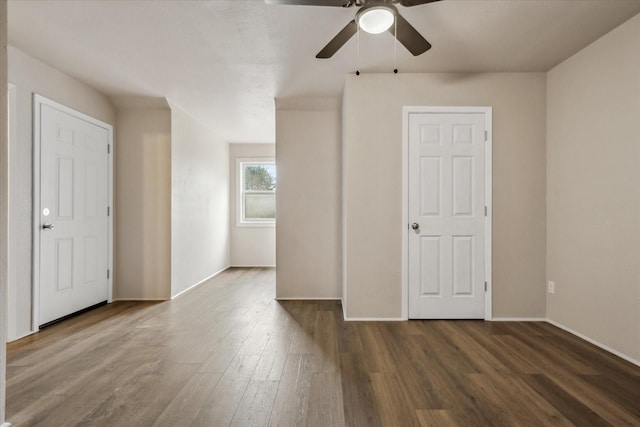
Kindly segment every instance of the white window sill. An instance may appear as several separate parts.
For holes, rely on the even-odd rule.
[[[243,228],[243,227],[252,228],[275,228],[275,221],[271,222],[238,222],[236,223],[236,227]]]

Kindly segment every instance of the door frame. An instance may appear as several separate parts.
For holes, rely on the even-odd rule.
[[[15,215],[13,215],[15,201],[15,195],[11,187],[11,176],[13,169],[17,164],[17,128],[18,124],[17,117],[17,87],[8,81],[8,111],[9,135],[7,143],[9,150],[8,166],[9,178],[9,207],[8,211],[9,229],[7,241],[8,251],[8,267],[7,272],[8,276],[7,295],[7,340],[12,341],[18,339],[17,333],[16,322],[17,318],[16,314],[17,274],[17,239],[11,226]]]
[[[487,209],[485,220],[485,280],[487,284],[485,295],[485,307],[484,320],[492,320],[492,195],[492,107],[428,106],[404,106],[402,114],[403,123],[402,148],[402,268],[401,276],[402,284],[402,320],[409,320],[409,265],[408,261],[409,253],[409,142],[409,119],[411,114],[442,114],[479,113],[484,114],[487,134],[485,146],[485,202]]]
[[[33,196],[32,230],[33,234],[32,279],[32,332],[39,331],[40,261],[40,201],[41,191],[40,187],[41,167],[41,110],[43,106],[48,106],[100,127],[108,131],[108,139],[109,151],[107,171],[108,175],[108,202],[110,209],[110,214],[108,218],[108,230],[107,267],[110,272],[107,282],[109,303],[113,301],[113,222],[114,214],[113,191],[113,159],[114,155],[113,134],[113,126],[38,94],[34,92],[33,97]]]

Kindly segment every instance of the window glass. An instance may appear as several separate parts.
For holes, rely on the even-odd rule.
[[[275,164],[266,162],[262,163],[254,162],[241,162],[242,178],[241,198],[242,204],[242,222],[271,222],[275,221],[276,206],[276,169]]]

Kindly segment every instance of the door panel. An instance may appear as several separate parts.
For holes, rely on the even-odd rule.
[[[440,163],[440,158],[436,157],[422,157],[420,168],[421,174],[420,178],[421,196],[421,215],[426,216],[431,215],[436,216],[440,214],[440,172],[441,168]]]
[[[84,257],[85,261],[84,270],[84,279],[83,284],[91,284],[95,282],[98,277],[97,273],[98,261],[97,259],[98,255],[98,240],[99,240],[97,236],[85,236],[84,241],[84,248],[85,252]]]
[[[420,282],[421,286],[421,295],[440,295],[442,287],[441,282],[440,262],[441,256],[441,236],[423,236],[421,239],[421,278]]]
[[[108,299],[108,239],[109,221],[107,208],[109,195],[108,155],[109,130],[47,104],[40,104],[40,210],[39,317],[39,323],[43,324],[104,301]],[[53,228],[42,228],[49,223]]]
[[[409,117],[409,221],[420,226],[409,231],[409,318],[484,318],[484,232],[485,118],[484,113],[412,113]]]
[[[473,236],[452,236],[452,242],[453,252],[452,256],[453,268],[453,296],[473,295],[473,270],[474,266],[473,257]]]
[[[56,239],[56,257],[55,264],[57,281],[56,282],[56,288],[57,292],[61,292],[69,290],[73,288],[73,240],[68,238],[64,238],[62,239]]]
[[[473,203],[473,157],[467,156],[458,156],[453,158],[453,216],[467,216],[472,215]]]
[[[56,221],[73,220],[73,177],[74,163],[73,158],[58,158],[57,183],[57,207],[54,211],[56,214]]]

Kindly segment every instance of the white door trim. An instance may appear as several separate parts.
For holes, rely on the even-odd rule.
[[[485,294],[485,320],[492,320],[492,317],[492,193],[492,107],[453,107],[431,106],[404,106],[403,111],[402,162],[402,262],[402,319],[409,320],[409,267],[408,263],[409,241],[409,200],[408,196],[409,186],[408,150],[409,144],[409,118],[411,114],[428,113],[482,113],[485,117],[485,128],[487,132],[487,140],[485,146],[485,201],[487,208],[487,214],[485,218],[485,279],[487,283],[487,290]]]
[[[41,137],[40,126],[42,106],[48,106],[100,127],[108,131],[108,142],[110,149],[110,154],[108,158],[108,198],[110,209],[110,213],[108,221],[108,248],[107,252],[108,258],[107,265],[110,272],[108,279],[108,302],[113,302],[113,220],[114,214],[113,191],[113,159],[114,155],[113,136],[113,127],[109,124],[51,100],[41,95],[33,93],[33,138],[34,142],[33,151],[33,211],[32,215],[33,249],[32,272],[33,281],[32,298],[32,332],[39,331],[39,308],[40,278],[39,274],[40,268],[40,199]]]
[[[16,318],[17,268],[17,240],[11,227],[14,215],[12,215],[14,210],[15,196],[12,191],[12,170],[17,164],[17,89],[15,85],[8,81],[8,99],[9,133],[8,143],[9,151],[9,161],[8,165],[9,173],[9,214],[8,249],[8,275],[7,298],[8,305],[7,310],[7,341],[12,341],[18,338],[17,333]]]

